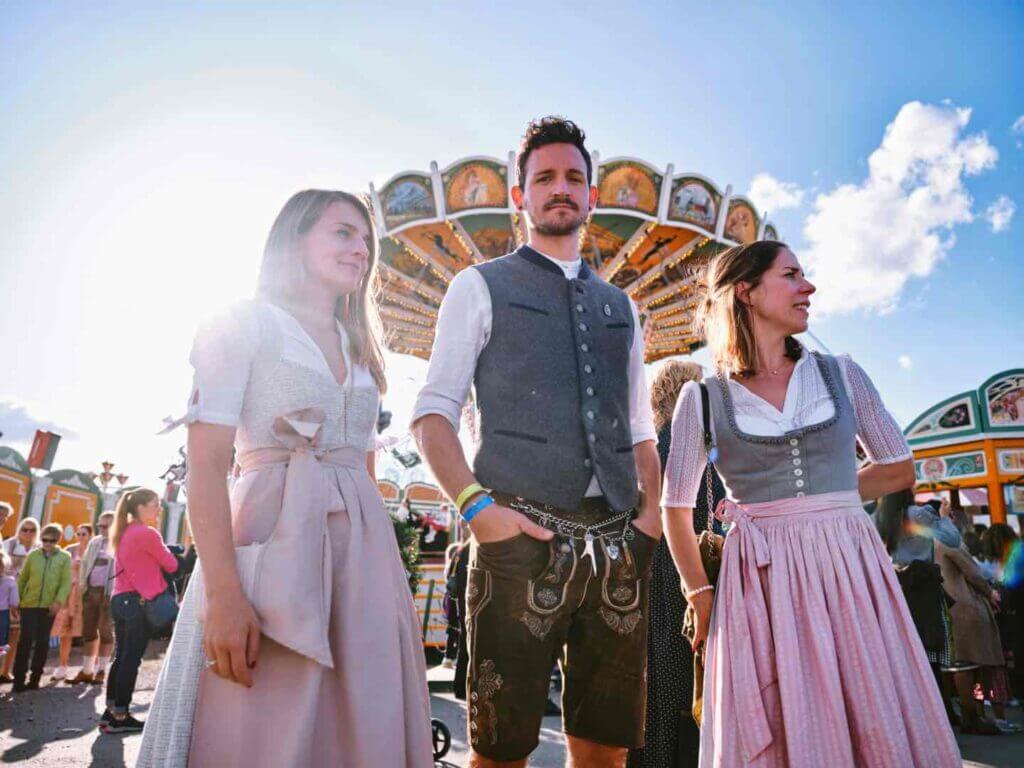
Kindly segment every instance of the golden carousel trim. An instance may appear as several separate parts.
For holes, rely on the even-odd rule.
[[[723,190],[709,179],[695,172],[676,173],[671,163],[663,171],[636,157],[615,157],[602,161],[596,152],[592,154],[598,205],[580,235],[581,255],[599,276],[623,289],[637,304],[644,330],[647,362],[690,353],[704,344],[692,323],[698,299],[697,273],[713,255],[731,246],[763,239],[778,239],[777,231],[746,197],[734,194],[730,185]],[[438,307],[454,275],[464,268],[506,254],[525,242],[525,225],[509,194],[515,178],[515,153],[510,151],[506,160],[484,156],[464,157],[443,168],[432,162],[429,171],[399,172],[379,188],[370,185],[372,206],[381,238],[381,312],[389,350],[429,359]]]

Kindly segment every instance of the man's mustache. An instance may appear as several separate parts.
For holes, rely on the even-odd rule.
[[[561,198],[557,199],[553,199],[543,206],[545,211],[560,205],[566,205],[570,207],[574,210],[579,210],[578,206],[572,199],[566,198]]]

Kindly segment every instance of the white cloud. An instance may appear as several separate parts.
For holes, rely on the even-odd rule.
[[[899,356],[897,360],[900,367],[906,370],[910,370],[913,366],[913,362],[910,356],[905,354]]]
[[[45,430],[54,432],[68,439],[75,439],[79,436],[75,431],[63,426],[37,418],[30,413],[30,409],[26,405],[10,400],[0,400],[0,431],[3,435],[2,440],[7,443],[30,443],[34,438],[36,430]]]
[[[1011,126],[1011,132],[1017,135],[1018,137],[1024,136],[1024,115],[1019,116]],[[1018,138],[1016,143],[1018,148],[1024,147],[1024,141]]]
[[[1016,205],[1007,195],[1001,195],[985,210],[985,219],[989,222],[992,232],[997,233],[1002,232],[1008,229],[1016,210]]]
[[[748,195],[762,214],[766,212],[773,213],[784,209],[797,207],[801,205],[805,193],[796,183],[779,181],[769,174],[761,172],[753,178]]]
[[[930,105],[915,101],[905,104],[886,128],[881,145],[868,157],[868,176],[858,184],[844,184],[816,197],[813,211],[807,218],[803,229],[807,245],[801,256],[818,287],[817,308],[823,312],[848,312],[860,308],[887,311],[894,308],[908,279],[927,276],[955,244],[954,226],[973,221],[972,199],[964,185],[964,178],[994,167],[999,155],[984,133],[964,135],[972,110],[948,105]]]

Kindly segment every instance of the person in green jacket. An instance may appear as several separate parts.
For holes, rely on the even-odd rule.
[[[41,536],[42,547],[32,551],[27,557],[18,578],[22,629],[14,664],[14,692],[38,688],[48,650],[48,640],[54,618],[71,591],[71,557],[58,546],[63,533],[59,525],[49,524],[42,529]],[[25,677],[31,656],[31,678],[25,685]]]

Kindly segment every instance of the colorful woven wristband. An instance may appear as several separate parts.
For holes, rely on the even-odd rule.
[[[462,490],[458,495],[455,501],[457,509],[461,510],[469,499],[475,494],[485,492],[485,490],[478,482],[474,482]]]
[[[495,503],[494,499],[489,494],[484,494],[469,506],[462,515],[464,521],[468,523],[480,512],[487,507]]]

